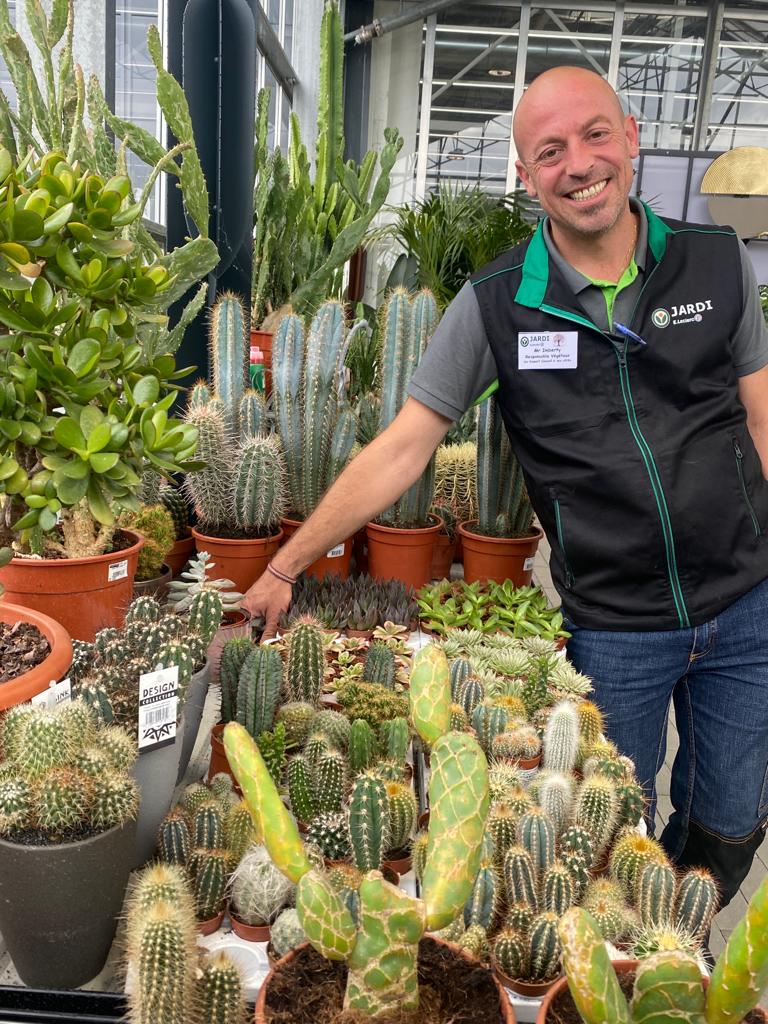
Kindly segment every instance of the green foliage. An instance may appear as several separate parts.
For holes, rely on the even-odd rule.
[[[550,608],[547,597],[539,587],[533,585],[516,588],[510,579],[500,583],[492,581],[467,584],[462,579],[425,585],[417,594],[419,616],[425,626],[437,634],[446,635],[448,628],[477,631],[482,635],[494,636],[502,631],[513,637],[540,637],[551,640],[569,636],[562,628],[562,613],[557,609]]]
[[[277,784],[281,784],[285,771],[287,760],[285,752],[286,745],[285,728],[282,723],[276,723],[274,730],[264,730],[256,738],[259,749],[273,779]]]

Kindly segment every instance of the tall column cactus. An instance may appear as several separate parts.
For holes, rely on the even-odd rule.
[[[240,404],[247,387],[247,355],[246,348],[248,337],[245,310],[237,295],[228,292],[222,294],[211,310],[210,321],[210,354],[215,392],[222,399],[228,429],[233,437],[239,437],[239,424]]]
[[[350,964],[344,1007],[375,1017],[395,1007],[414,1008],[418,1005],[417,957],[419,941],[426,931],[441,928],[460,914],[470,895],[479,864],[489,800],[487,764],[476,740],[467,733],[448,732],[438,736],[439,728],[430,731],[434,736],[430,790],[431,812],[421,900],[409,896],[384,880],[380,871],[371,869],[364,875],[359,894],[359,912],[357,924],[324,873],[311,868],[295,826],[254,743],[242,727],[233,722],[225,728],[224,741],[229,762],[256,820],[261,824],[267,848],[276,866],[297,885],[296,906],[300,922],[312,946],[329,959],[345,960]],[[447,661],[443,658],[446,690],[450,693]]]
[[[521,467],[511,448],[496,398],[492,396],[481,404],[478,417],[476,470],[478,515],[478,531],[483,535],[508,537],[523,535],[530,530],[533,519],[533,511],[528,498]]]
[[[287,464],[290,511],[303,519],[310,515],[331,483],[346,465],[356,434],[356,418],[346,401],[341,385],[344,364],[346,336],[343,305],[332,301],[323,304],[314,316],[305,339],[304,325],[298,317],[291,315],[282,318],[273,343],[273,385],[278,428]]]

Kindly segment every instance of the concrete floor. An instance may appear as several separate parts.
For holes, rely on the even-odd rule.
[[[768,837],[760,848],[749,873],[737,895],[726,908],[716,916],[711,933],[710,946],[716,958],[723,949],[730,933],[743,915],[748,901],[768,872]],[[670,796],[671,769],[678,746],[678,740],[674,720],[674,714],[671,708],[665,764],[657,780],[658,803],[657,812],[657,834],[661,831],[672,811]],[[553,586],[549,568],[550,548],[545,539],[540,545],[534,565],[534,579],[546,593],[552,605],[560,605],[560,598]]]

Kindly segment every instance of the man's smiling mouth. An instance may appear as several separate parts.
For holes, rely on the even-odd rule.
[[[608,183],[608,179],[604,179],[595,183],[587,188],[576,190],[567,194],[567,197],[578,202],[592,198],[602,192]]]

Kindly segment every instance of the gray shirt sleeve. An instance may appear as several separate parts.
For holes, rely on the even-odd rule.
[[[447,308],[412,377],[408,387],[408,394],[441,415],[457,420],[497,378],[497,369],[488,341],[480,309],[471,283],[467,282]]]
[[[739,251],[741,260],[742,284],[744,303],[742,314],[733,339],[733,359],[737,375],[741,377],[758,371],[768,364],[768,331],[762,309],[758,287],[752,262],[743,243],[739,240]]]

